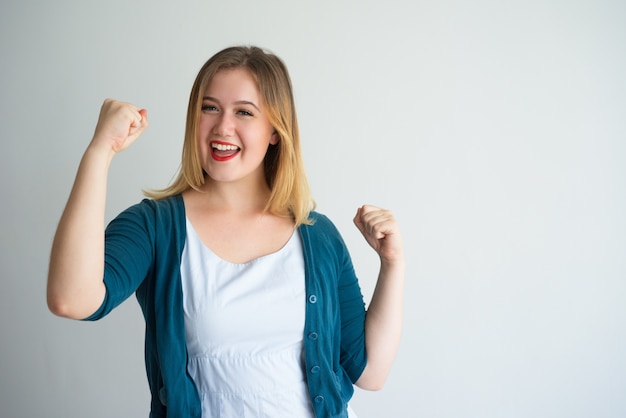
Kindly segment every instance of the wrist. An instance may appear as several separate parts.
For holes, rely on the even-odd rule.
[[[94,136],[94,137],[87,147],[85,151],[85,156],[89,158],[101,159],[110,162],[117,153],[110,144],[106,140],[102,140]]]
[[[380,265],[381,269],[387,272],[391,272],[404,273],[405,267],[405,260],[403,255],[400,255],[392,257],[380,257]]]

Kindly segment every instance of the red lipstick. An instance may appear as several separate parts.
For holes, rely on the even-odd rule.
[[[213,159],[220,162],[227,161],[233,158],[240,152],[240,148],[232,144],[226,142],[216,141],[211,141],[210,146],[211,151],[211,155]]]

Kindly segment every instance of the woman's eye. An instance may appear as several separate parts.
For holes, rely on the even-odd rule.
[[[239,110],[237,113],[243,116],[252,116],[254,115],[250,112],[246,110],[242,109],[243,110]]]
[[[203,104],[201,108],[202,111],[215,111],[217,110],[216,106],[208,104]]]

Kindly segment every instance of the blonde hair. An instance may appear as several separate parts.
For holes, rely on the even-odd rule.
[[[197,126],[204,92],[215,74],[221,70],[236,68],[246,68],[256,81],[269,120],[279,137],[278,143],[269,147],[264,160],[264,171],[271,193],[265,209],[269,213],[282,216],[287,214],[293,217],[296,225],[309,224],[309,214],[315,207],[306,177],[302,157],[298,125],[292,86],[288,71],[282,60],[275,55],[255,46],[237,46],[224,49],[209,59],[200,70],[191,89],[186,120],[186,127],[180,168],[176,177],[168,187],[158,190],[143,191],[145,195],[154,199],[162,199],[179,194],[191,188],[198,190],[205,180],[205,174],[201,166],[197,146]]]

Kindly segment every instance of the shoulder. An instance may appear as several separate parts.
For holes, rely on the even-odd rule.
[[[142,224],[149,228],[154,227],[158,224],[178,223],[184,220],[185,214],[183,201],[181,195],[177,195],[166,198],[157,200],[147,198],[129,207],[120,213],[111,223],[112,225],[133,223],[134,224]]]
[[[320,212],[316,211],[311,211],[309,217],[312,222],[312,226],[325,229],[332,229],[336,230],[335,224],[333,222],[328,216]]]
[[[343,239],[339,231],[336,226],[329,217],[319,212],[312,211],[309,216],[312,224],[306,225],[301,225],[300,230],[303,236],[307,237],[315,244],[325,243],[326,245],[331,244],[335,246],[343,247],[344,245]]]
[[[184,203],[181,195],[176,195],[161,199],[154,199],[146,198],[125,210],[123,213],[127,213],[136,214],[148,212],[159,213],[165,213],[169,212],[176,213],[182,211],[184,214]]]
[[[181,193],[176,195],[171,196],[161,199],[152,199],[148,198],[144,199],[139,203],[134,206],[143,206],[152,208],[156,211],[177,211],[184,210],[184,205]]]
[[[185,212],[183,200],[180,194],[162,199],[145,199],[126,209],[110,222],[106,229],[106,235],[109,243],[114,243],[116,239],[125,242],[129,241],[150,247],[155,246],[166,251],[173,249],[180,252],[183,248],[186,234]]]
[[[339,233],[335,225],[328,216],[319,212],[315,211],[310,211],[309,218],[311,223],[307,225],[303,225],[304,228],[317,233]]]

